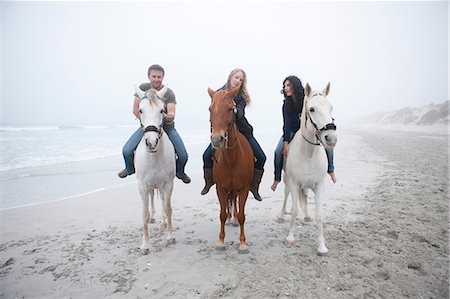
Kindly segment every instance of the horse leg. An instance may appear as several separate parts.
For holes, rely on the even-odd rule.
[[[319,245],[318,250],[318,255],[323,256],[327,255],[328,251],[328,250],[325,245],[324,233],[323,228],[323,223],[321,210],[322,208],[322,200],[324,193],[324,185],[323,181],[317,185],[315,192],[315,216],[318,229],[318,241]]]
[[[295,227],[296,223],[296,220],[298,213],[299,189],[294,185],[296,184],[291,184],[290,183],[289,188],[291,191],[292,202],[291,213],[291,217],[289,230],[288,235],[286,238],[286,241],[288,245],[292,245],[295,243],[294,232]]]
[[[220,250],[224,250],[225,248],[224,242],[225,234],[225,223],[227,219],[228,198],[228,194],[221,188],[218,185],[216,189],[217,190],[217,194],[219,199],[221,209],[220,214],[220,220],[221,224],[220,229],[219,240],[217,244],[217,249]]]
[[[301,189],[299,193],[299,199],[300,209],[301,209],[304,216],[304,222],[309,222],[311,221],[311,217],[309,215],[307,205],[307,199],[308,189]]]
[[[175,243],[175,239],[173,236],[172,216],[171,197],[172,190],[173,186],[173,180],[172,182],[172,189],[169,185],[169,190],[163,190],[159,193],[161,193],[161,197],[163,200],[164,209],[164,213],[167,218],[167,244],[170,244]]]
[[[235,192],[230,192],[230,198],[229,205],[230,203],[229,210],[229,215],[231,225],[236,226],[238,226],[237,214],[237,210],[236,197],[237,196]]]
[[[233,208],[232,205],[230,194],[229,193],[227,200],[227,217],[226,224],[231,224],[232,218],[232,212],[231,212]]]
[[[148,225],[150,217],[149,208],[148,209],[149,201],[149,194],[144,190],[140,190],[142,202],[143,218],[143,231],[142,244],[140,247],[141,251],[142,249],[143,254],[147,254],[149,250],[149,243],[148,245],[149,238],[149,234]]]
[[[284,199],[281,211],[280,212],[277,219],[277,222],[281,223],[284,222],[284,215],[286,215],[286,206],[288,197],[290,192],[287,186],[285,184],[284,193]]]
[[[233,195],[232,205],[233,203],[233,226],[237,227],[239,225],[237,216],[238,210],[237,199],[237,195],[235,192]]]
[[[244,231],[245,213],[245,206],[248,195],[248,189],[246,192],[245,190],[240,192],[239,196],[236,203],[239,207],[237,214],[238,221],[240,225],[240,239],[239,252],[242,253],[248,253],[248,245],[247,245]]]
[[[154,189],[151,189],[149,193],[150,193],[150,212],[149,223],[155,223],[155,214],[154,197]]]
[[[161,203],[161,214],[160,231],[162,234],[167,228],[167,220],[168,216],[166,210],[166,206],[165,199],[166,201],[166,196],[163,186],[163,189],[160,189],[158,190],[160,195]]]

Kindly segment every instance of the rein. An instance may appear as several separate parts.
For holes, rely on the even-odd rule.
[[[228,123],[227,130],[227,131],[225,135],[225,149],[231,149],[236,145],[237,141],[237,137],[232,147],[229,147],[228,144],[229,138],[229,134],[230,134],[234,124],[235,124],[236,120],[236,108],[233,109],[233,113],[232,120]]]

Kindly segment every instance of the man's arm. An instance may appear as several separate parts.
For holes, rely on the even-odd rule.
[[[169,122],[174,121],[175,117],[176,110],[175,105],[175,103],[168,103],[166,109],[167,107],[167,113],[164,114],[164,119]]]
[[[135,97],[133,107],[133,113],[137,119],[140,119],[140,115],[139,108],[140,98],[136,96]]]

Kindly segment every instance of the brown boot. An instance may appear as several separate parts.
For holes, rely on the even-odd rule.
[[[264,171],[265,170],[256,169],[255,167],[254,172],[254,174],[251,186],[250,185],[250,190],[252,193],[255,199],[259,201],[262,201],[262,197],[259,194],[259,190],[258,192],[259,187]]]
[[[204,195],[208,193],[210,189],[214,184],[212,173],[212,168],[203,168],[204,172],[205,186],[201,192],[201,195]]]

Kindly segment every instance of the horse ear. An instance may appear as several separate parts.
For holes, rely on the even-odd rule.
[[[208,93],[210,96],[212,100],[215,93],[209,86],[208,88]]]
[[[238,86],[232,89],[229,93],[233,99],[236,95],[237,95],[240,89],[241,85]]]
[[[325,87],[322,93],[326,95],[324,96],[327,96],[330,90],[330,83],[329,81],[326,87]]]
[[[312,90],[309,84],[310,83],[307,83],[304,90],[305,90],[305,97],[309,97],[311,93]]]
[[[140,89],[140,88],[135,85],[134,84],[135,91],[139,98],[141,99],[145,97],[145,92]]]

